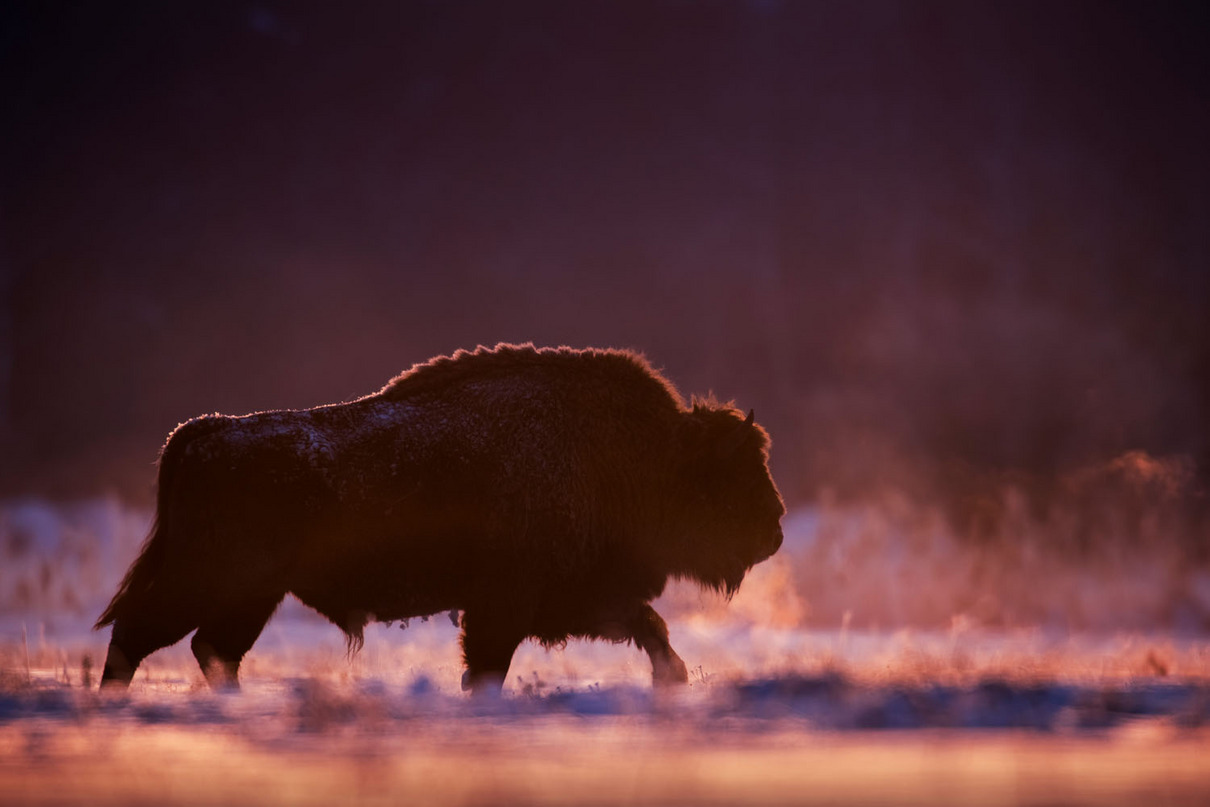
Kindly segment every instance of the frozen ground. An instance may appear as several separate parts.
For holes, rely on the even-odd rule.
[[[645,659],[630,647],[575,643],[558,652],[523,646],[502,699],[474,700],[460,693],[457,630],[444,615],[406,627],[370,626],[363,651],[349,659],[340,633],[293,601],[286,602],[244,664],[242,691],[215,693],[205,687],[184,643],[150,657],[128,693],[111,697],[94,691],[107,637],[88,629],[143,537],[149,516],[106,500],[51,506],[37,501],[0,504],[0,804],[726,804],[1210,804],[1210,638],[1200,629],[1201,577],[1170,559],[1136,574],[1163,589],[1109,585],[1097,578],[1017,560],[1038,586],[1032,601],[1011,600],[1024,578],[985,579],[979,600],[964,583],[978,564],[943,537],[901,536],[856,514],[800,513],[789,519],[786,551],[757,570],[730,607],[679,587],[656,606],[669,615],[673,643],[692,669],[690,688],[670,695],[651,691]],[[1098,623],[1013,620],[1003,613],[1063,612],[1075,602],[1094,613],[1099,590],[1106,605]]]

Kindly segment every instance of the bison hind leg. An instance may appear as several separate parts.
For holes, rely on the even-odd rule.
[[[285,593],[251,600],[234,607],[225,608],[220,612],[203,620],[191,642],[191,649],[211,688],[238,688],[238,671],[243,658],[258,638],[264,627],[284,597]]]
[[[129,685],[139,664],[132,663],[123,650],[117,645],[111,641],[108,648],[100,682],[101,688],[119,687],[125,687]]]
[[[172,607],[156,608],[146,607],[118,617],[114,620],[111,638],[100,683],[103,688],[128,686],[141,662],[154,651],[176,643],[191,631],[196,624],[187,618],[177,616]]]

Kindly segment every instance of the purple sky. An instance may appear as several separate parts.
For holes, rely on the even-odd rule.
[[[1189,458],[1205,480],[1210,462],[1210,89],[1207,13],[1199,3],[385,3],[349,10],[330,3],[28,4],[2,11],[0,93],[6,100],[0,172],[0,494],[112,491],[145,501],[159,444],[175,423],[200,413],[314,405],[370,392],[398,371],[434,354],[501,340],[642,348],[687,393],[712,391],[755,409],[774,437],[774,471],[791,501],[810,501],[826,488],[857,495],[886,486],[945,498],[964,477],[1021,474],[1039,483],[1132,450]]]

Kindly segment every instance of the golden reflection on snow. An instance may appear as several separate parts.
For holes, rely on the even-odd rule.
[[[1160,797],[1164,804],[1195,804],[1210,793],[1206,734],[1172,737],[1159,725],[1106,737],[1076,738],[1014,734],[882,734],[855,736],[824,733],[776,732],[752,737],[698,736],[642,718],[628,717],[588,723],[570,717],[467,725],[454,732],[440,722],[415,726],[406,736],[378,735],[370,725],[280,750],[248,742],[229,729],[170,726],[0,726],[0,804],[251,804],[420,803],[438,805],[501,804],[862,804],[891,802],[910,805],[1131,804]]]

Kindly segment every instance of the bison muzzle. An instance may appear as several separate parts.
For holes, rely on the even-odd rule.
[[[550,647],[574,637],[633,642],[649,655],[656,684],[686,682],[686,666],[670,645],[666,624],[650,605],[671,578],[685,578],[732,595],[748,570],[780,548],[783,503],[767,469],[768,436],[749,415],[712,401],[684,402],[672,385],[637,355],[626,351],[501,345],[439,358],[413,367],[378,392],[350,402],[307,409],[195,418],[173,430],[159,457],[156,522],[147,541],[96,626],[114,626],[101,683],[126,686],[144,657],[196,630],[191,648],[211,684],[235,684],[240,663],[283,598],[290,593],[344,630],[352,648],[360,646],[365,624],[461,610],[464,688],[499,691],[517,645],[531,637]]]

